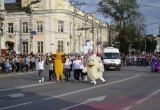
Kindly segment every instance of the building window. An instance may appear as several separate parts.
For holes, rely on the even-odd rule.
[[[13,23],[8,23],[8,33],[13,33]]]
[[[58,41],[58,51],[63,52],[64,52],[64,42],[62,41]]]
[[[28,33],[28,22],[23,22],[22,24],[23,26],[23,30],[22,28],[23,32],[24,33]]]
[[[43,53],[43,41],[38,41],[38,53]]]
[[[28,42],[23,42],[22,45],[22,52],[24,53],[28,53]]]
[[[58,21],[58,32],[64,32],[64,22],[62,21]]]
[[[43,31],[43,22],[42,21],[38,21],[37,24],[37,32],[42,33]]]

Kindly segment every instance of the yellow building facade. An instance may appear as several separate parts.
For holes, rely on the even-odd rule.
[[[51,52],[54,53],[58,50],[65,53],[75,53],[80,52],[81,48],[85,45],[87,40],[91,40],[94,44],[93,47],[94,51],[101,52],[104,43],[108,42],[108,24],[96,18],[96,15],[85,12],[71,5],[68,0],[17,0],[18,5],[14,3],[5,4],[5,19],[3,23],[5,24],[4,32],[3,36],[1,40],[1,48],[4,49],[15,50],[17,54],[22,53],[31,53],[29,52],[38,53],[47,53]]]

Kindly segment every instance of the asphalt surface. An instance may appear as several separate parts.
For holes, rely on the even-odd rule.
[[[85,82],[81,80],[78,84],[73,82],[73,73],[69,82],[65,82],[48,81],[48,70],[46,69],[44,73],[45,80],[42,84],[38,82],[39,79],[37,70],[36,72],[21,73],[13,75],[6,75],[0,76],[0,110],[160,110],[160,73],[151,73],[149,67],[124,66],[123,66],[120,71],[105,71],[104,76],[106,83],[103,83],[99,80],[97,80],[97,85],[90,84],[90,81]]]

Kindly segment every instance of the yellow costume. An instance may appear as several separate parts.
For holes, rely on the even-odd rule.
[[[64,76],[63,71],[63,65],[62,58],[63,54],[61,52],[57,52],[55,56],[54,63],[55,72],[56,76],[58,82],[60,78],[62,81]]]

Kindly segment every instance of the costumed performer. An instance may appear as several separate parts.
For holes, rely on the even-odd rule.
[[[64,77],[63,70],[63,65],[62,58],[63,54],[61,52],[57,52],[55,55],[54,62],[54,67],[57,80],[57,81],[61,80],[62,81]]]
[[[91,84],[92,82],[95,86],[96,84],[96,80],[99,79],[104,83],[105,83],[105,81],[103,77],[102,78],[104,70],[102,65],[103,64],[99,62],[99,57],[97,57],[94,55],[93,55],[89,57],[88,61],[87,70],[87,74],[90,79],[91,79]]]

